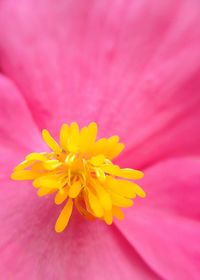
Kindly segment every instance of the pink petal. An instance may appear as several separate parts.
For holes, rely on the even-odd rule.
[[[0,2],[0,33],[1,69],[15,81],[23,93],[36,121],[41,128],[46,127],[57,132],[62,122],[69,122],[76,119],[81,125],[93,120],[100,122],[101,134],[110,135],[117,132],[127,144],[128,150],[125,160],[120,161],[126,166],[128,162],[139,166],[143,166],[170,155],[195,154],[200,152],[198,126],[200,98],[200,31],[199,2],[194,0],[170,1],[165,2],[161,1],[113,1],[112,5],[106,1],[68,1],[49,1],[22,0],[18,1],[9,0]]]
[[[85,222],[82,217],[74,215],[71,219],[68,229],[60,235],[55,233],[54,228],[55,221],[59,214],[60,209],[53,203],[53,197],[41,198],[37,197],[36,190],[32,187],[30,183],[22,182],[13,182],[9,178],[12,168],[29,152],[33,149],[39,151],[44,149],[38,129],[35,124],[23,98],[14,84],[3,76],[0,76],[0,102],[1,106],[0,115],[0,205],[0,271],[2,279],[29,280],[80,279],[92,279],[96,280],[105,279],[125,279],[129,280],[133,277],[137,279],[157,279],[156,275],[143,261],[122,235],[115,227],[108,227],[101,222]]]
[[[100,221],[96,222],[88,222],[75,213],[71,219],[67,229],[61,234],[55,233],[54,228],[55,222],[60,210],[53,204],[53,198],[38,198],[31,186],[25,183],[10,183],[6,180],[2,181],[3,189],[3,193],[0,198],[1,207],[0,218],[0,260],[0,269],[1,275],[4,275],[4,279],[14,279],[18,280],[66,279],[70,280],[77,279],[83,280],[88,279],[100,280],[103,279],[107,280],[112,279],[116,280],[143,279],[157,279],[156,275],[143,261],[122,235],[119,233],[115,227],[108,227]]]
[[[9,80],[1,75],[0,76],[0,102],[1,106],[0,111],[0,167],[1,165],[0,177],[1,179],[2,174],[6,174],[9,176],[13,167],[21,161],[28,152],[34,151],[42,151],[44,145],[41,138],[40,133],[31,116],[29,109],[23,97],[19,91],[13,83]]]
[[[200,190],[199,186],[200,178],[200,159],[179,159],[169,160],[158,164],[146,170],[144,179],[142,185],[147,192],[147,197],[143,202],[138,201],[134,208],[127,210],[124,222],[118,223],[118,227],[132,245],[142,256],[151,267],[160,275],[162,279],[172,279],[176,280],[199,279],[200,271],[199,263],[200,261],[200,225],[199,221],[200,213],[199,199],[200,195]]]

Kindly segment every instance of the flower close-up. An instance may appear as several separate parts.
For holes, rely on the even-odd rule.
[[[200,131],[200,2],[196,0],[171,0],[167,1],[151,0],[118,0],[114,1],[98,0],[0,0],[0,280],[170,280],[200,280]]]
[[[119,136],[113,136],[108,139],[102,138],[96,141],[97,129],[96,123],[90,123],[90,125],[83,127],[80,133],[78,124],[74,122],[69,126],[63,123],[60,133],[60,145],[56,142],[47,130],[43,130],[43,139],[52,151],[49,153],[32,153],[27,155],[26,159],[17,166],[12,174],[11,178],[15,180],[33,180],[34,187],[38,188],[38,195],[43,196],[56,192],[55,203],[59,205],[68,200],[59,216],[54,229],[58,232],[62,232],[68,224],[73,208],[73,203],[81,215],[90,220],[97,218],[103,219],[108,225],[111,224],[114,216],[120,220],[123,219],[123,213],[119,207],[130,207],[133,203],[131,199],[138,195],[145,198],[145,193],[137,184],[124,180],[117,180],[116,177],[135,180],[139,179],[143,177],[143,172],[127,168],[120,169],[119,166],[112,164],[111,160],[117,156],[123,150],[124,146],[119,140]]]

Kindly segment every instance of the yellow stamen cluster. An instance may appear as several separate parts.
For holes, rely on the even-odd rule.
[[[65,202],[65,205],[58,218],[55,227],[56,232],[62,232],[68,224],[74,205],[82,216],[90,220],[97,218],[104,220],[108,224],[112,224],[113,216],[122,221],[124,217],[121,207],[129,207],[133,205],[132,199],[137,195],[141,197],[145,197],[145,193],[137,184],[130,181],[139,179],[143,177],[143,172],[127,168],[122,169],[117,165],[113,165],[112,160],[124,149],[124,145],[119,142],[119,136],[113,136],[107,139],[103,138],[96,140],[97,132],[97,126],[94,122],[85,127],[80,130],[78,124],[74,122],[69,125],[63,124],[60,131],[60,144],[57,143],[46,129],[41,132],[44,140],[51,150],[51,152],[36,153],[32,153],[26,156],[25,160],[18,165],[14,170],[11,176],[12,180],[33,180],[33,186],[38,189],[37,196],[42,196],[55,193],[55,203],[59,205]]]

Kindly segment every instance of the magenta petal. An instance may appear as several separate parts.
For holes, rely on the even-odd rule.
[[[5,195],[0,197],[1,206],[0,219],[0,271],[5,279],[9,279],[23,280],[27,279],[34,280],[43,280],[66,279],[71,280],[78,279],[83,280],[88,279],[99,280],[106,279],[123,280],[138,279],[157,279],[156,275],[151,270],[143,261],[122,235],[113,227],[108,227],[100,221],[94,222],[85,221],[82,217],[75,215],[72,216],[68,227],[62,234],[57,234],[54,230],[54,224],[60,210],[53,203],[53,199],[47,198],[38,198],[29,184],[11,184],[5,181]],[[18,194],[16,200],[14,193]]]
[[[200,225],[199,221],[200,213],[200,206],[199,202],[200,192],[199,184],[200,180],[200,159],[175,159],[160,163],[146,170],[144,179],[142,185],[147,193],[147,197],[143,202],[137,201],[135,207],[126,211],[126,216],[125,221],[117,224],[121,231],[147,262],[162,278],[178,280],[199,279],[200,271],[199,263],[200,259]]]
[[[44,149],[38,129],[34,122],[24,99],[14,84],[3,76],[0,76],[0,102],[1,106],[0,115],[0,227],[0,267],[1,279],[29,280],[45,280],[66,279],[71,280],[78,279],[82,280],[89,279],[99,280],[104,279],[128,280],[133,277],[137,279],[157,279],[156,276],[119,232],[113,227],[108,227],[100,221],[96,223],[89,222],[85,222],[82,217],[74,215],[71,219],[68,229],[60,235],[54,232],[54,225],[60,210],[54,203],[52,197],[42,198],[37,197],[36,190],[32,187],[30,182],[14,182],[9,179],[10,173],[13,167],[24,157],[26,153],[32,150],[39,151],[43,151]]]
[[[112,5],[106,1],[89,1],[83,2],[78,0],[70,1],[44,1],[26,0],[15,1],[9,0],[0,2],[0,28],[1,70],[15,81],[25,97],[40,128],[46,127],[57,132],[62,122],[78,121],[81,125],[95,119],[100,125],[102,134],[110,135],[116,133],[122,136],[122,140],[126,142],[128,147],[127,160],[122,163],[132,162],[133,153],[135,164],[143,166],[161,158],[168,157],[169,153],[175,155],[200,153],[200,135],[197,131],[199,114],[200,99],[199,95],[200,87],[200,31],[199,2],[194,0],[171,1],[150,1],[146,0],[136,1],[113,1]]]
[[[4,175],[10,176],[12,169],[22,160],[23,160],[26,153],[33,151],[42,151],[44,145],[41,138],[40,133],[35,123],[27,106],[26,102],[21,94],[14,84],[9,80],[1,75],[0,78],[0,140],[0,178]]]

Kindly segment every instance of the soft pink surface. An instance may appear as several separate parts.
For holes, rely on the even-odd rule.
[[[0,1],[0,70],[8,78],[0,77],[0,165],[1,169],[0,218],[0,259],[0,272],[8,278],[21,279],[91,279],[155,279],[159,276],[163,279],[198,279],[200,271],[198,266],[199,258],[199,172],[200,135],[199,131],[200,109],[200,31],[199,2],[194,0],[168,1],[114,1],[110,4],[106,1],[88,1],[18,0]],[[82,125],[92,121],[97,121],[100,127],[100,135],[119,134],[128,148],[118,160],[123,166],[143,168],[145,175],[142,185],[148,194],[147,200],[136,200],[136,206],[128,210],[125,221],[118,224],[120,231],[114,226],[108,227],[100,223],[88,223],[78,218],[75,213],[66,232],[60,235],[54,233],[53,227],[60,209],[53,204],[52,198],[38,198],[29,183],[11,182],[8,177],[14,165],[22,159],[30,151],[44,151],[44,145],[41,140],[40,130],[45,127],[51,130],[55,136],[62,122],[69,122],[75,120]]]
[[[199,204],[200,192],[199,184],[200,180],[200,158],[183,158],[179,159],[174,159],[158,163],[154,166],[148,168],[145,173],[145,178],[142,184],[147,193],[147,198],[143,201],[137,201],[133,210],[124,212],[126,217],[123,223],[117,223],[121,231],[147,262],[155,271],[165,279],[180,279],[184,280],[191,279],[198,279],[199,272],[200,254],[199,246],[200,242],[200,225],[199,221],[200,215],[200,208]]]
[[[31,279],[35,280],[46,279],[50,280],[59,279],[96,279],[110,279],[111,275],[113,279],[127,279],[136,278],[149,279],[149,275],[153,278],[157,279],[156,275],[140,257],[127,241],[117,230],[114,226],[108,227],[101,222],[88,223],[75,212],[71,220],[68,230],[60,234],[55,233],[54,229],[54,225],[62,206],[59,207],[54,204],[53,197],[39,199],[36,194],[30,183],[24,182],[14,182],[8,179],[14,165],[27,153],[32,149],[37,151],[44,150],[43,143],[24,100],[14,85],[9,81],[0,76],[0,98],[4,105],[0,113],[1,124],[0,128],[1,140],[0,151],[1,153],[0,162],[3,172],[1,172],[1,188],[0,203],[1,207],[0,216],[0,271],[4,279]]]
[[[18,0],[17,5],[15,0],[2,1],[0,8],[0,33],[1,67],[5,73],[14,80],[24,96],[39,127],[45,127],[57,132],[62,122],[77,120],[81,125],[93,120],[99,123],[102,135],[119,134],[126,143],[127,151],[124,164],[132,161],[131,149],[134,153],[134,164],[141,166],[149,164],[156,160],[173,155],[188,154],[200,152],[200,134],[196,137],[189,137],[197,127],[199,115],[200,62],[200,22],[198,1],[150,1],[146,0],[134,1],[113,1],[109,4],[105,1],[90,1]]]

